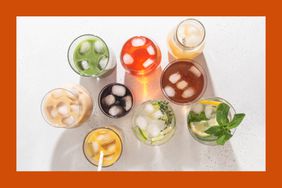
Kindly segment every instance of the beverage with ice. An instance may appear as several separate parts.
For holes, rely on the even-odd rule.
[[[187,118],[188,127],[189,131],[194,138],[201,143],[209,145],[224,145],[234,134],[235,130],[245,117],[245,114],[240,113],[236,113],[235,110],[230,103],[223,99],[215,97],[216,98],[203,99],[192,105],[192,106]]]
[[[102,89],[99,95],[99,106],[102,112],[109,117],[114,118],[119,118],[125,116],[131,109],[133,105],[133,96],[131,92],[125,85],[117,83],[111,83],[113,84],[109,84]]]
[[[180,24],[170,32],[167,39],[168,43],[169,52],[174,58],[175,59],[179,59],[186,58],[190,59],[194,58],[199,55],[203,51],[204,47],[205,36],[206,34],[205,29],[202,23],[199,21],[195,19],[187,19],[183,21]]]
[[[153,41],[146,37],[142,36],[136,36],[131,38],[124,44],[124,45],[121,52],[121,61],[122,65],[126,70],[132,74],[139,75],[143,75],[148,73],[154,70],[159,66],[161,59],[161,53],[159,48]]]
[[[135,112],[132,119],[132,128],[135,134],[139,140],[146,144],[153,145],[159,145],[164,143],[168,141],[174,134],[176,127],[176,122],[175,115],[172,108],[167,101],[155,100],[151,100],[145,102],[138,107]]]
[[[43,118],[51,125],[55,127],[67,128],[71,128],[79,126],[89,118],[92,112],[93,106],[92,100],[87,90],[79,85],[67,85],[67,86],[60,88],[55,89],[48,92],[43,99],[41,106]]]
[[[101,152],[103,152],[103,160],[102,165],[103,167],[107,167],[112,165],[116,162],[117,162],[120,157],[121,156],[123,147],[121,138],[117,130],[113,128],[103,127],[101,128],[97,128],[88,133],[84,140],[83,147],[84,154],[88,161],[93,164],[93,165],[98,166],[98,164]]]
[[[194,62],[190,60],[177,60],[167,65],[168,66],[164,70],[161,77],[161,83],[162,91],[166,98],[173,102],[177,104],[189,104],[197,100],[202,96],[205,91],[206,87],[206,74],[203,68],[199,64]]]
[[[98,77],[103,75],[112,70],[116,65],[113,53],[112,54],[110,50],[104,41],[100,37],[93,35],[87,34],[79,37],[74,40],[71,44],[68,51],[68,57],[69,63],[73,70],[77,73],[82,76],[89,76]]]

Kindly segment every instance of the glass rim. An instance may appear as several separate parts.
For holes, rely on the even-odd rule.
[[[51,126],[57,128],[61,128],[70,129],[78,127],[80,125],[78,120],[74,121],[76,122],[74,123],[69,127],[65,126],[58,126],[54,124],[51,123],[46,116],[44,110],[46,97],[52,93],[53,92],[57,90],[61,90],[65,91],[75,97],[75,95],[73,91],[71,91],[71,89],[60,87],[56,88],[54,88],[45,93],[45,94],[41,101],[40,108],[41,114],[43,118],[45,121],[46,122]],[[93,110],[93,102],[91,97],[89,93],[87,91],[86,93],[89,97],[91,101],[92,105],[92,112]],[[80,112],[81,114],[81,111]]]
[[[160,78],[160,82],[161,90],[166,99],[167,99],[171,102],[178,105],[188,105],[192,104],[197,101],[202,97],[205,92],[206,91],[208,82],[207,77],[207,73],[206,71],[197,61],[189,59],[175,59],[167,64],[165,68],[163,70]],[[184,62],[186,63],[188,62],[192,64],[192,65],[197,67],[200,72],[202,73],[204,81],[204,84],[201,92],[194,100],[187,102],[184,103],[178,102],[175,101],[168,96],[167,95],[164,90],[164,88],[162,82],[164,75],[168,68],[169,68],[173,65],[180,62]]]
[[[113,128],[112,129],[112,125],[108,125],[110,126],[97,127],[90,130],[86,135],[83,140],[82,148],[83,152],[84,155],[88,162],[97,167],[99,166],[95,164],[95,163],[90,160],[85,152],[85,143],[88,136],[93,132],[100,129],[107,129],[111,131],[116,135],[117,135],[117,136],[121,143],[121,151],[119,156],[115,162],[109,165],[104,166],[103,164],[102,167],[103,168],[109,167],[111,166],[118,162],[121,157],[123,153],[123,141],[120,134]]]
[[[69,46],[67,52],[67,56],[68,62],[73,71],[77,73],[79,75],[85,77],[98,77],[103,75],[103,71],[105,71],[107,66],[108,66],[111,56],[110,50],[106,42],[100,37],[96,35],[92,34],[83,34],[79,36],[74,39]],[[105,66],[101,71],[100,73],[96,74],[88,75],[82,74],[72,65],[71,61],[73,58],[71,56],[70,51],[76,41],[80,42],[82,41],[77,41],[82,38],[85,37],[97,38],[103,42],[107,49],[108,53],[108,58],[107,62]]]
[[[217,139],[213,140],[209,140],[211,141],[205,140],[203,140],[195,135],[192,131],[193,130],[190,130],[189,126],[188,117],[186,122],[187,124],[187,128],[190,134],[193,138],[193,139],[202,144],[212,146],[218,146],[218,144],[211,144],[214,143],[216,140]],[[211,100],[218,99],[218,101],[223,102],[229,106],[231,111],[234,113],[232,114],[236,114],[236,111],[232,104],[230,102],[223,98],[215,96],[216,97],[208,97],[200,99],[202,100]],[[233,128],[231,132],[232,134],[233,137],[236,131],[237,127],[235,128]],[[188,116],[190,113],[192,107],[198,103],[199,102],[192,104],[189,112],[186,116]],[[235,115],[232,115],[232,119],[234,116]],[[229,112],[230,114],[230,111]]]
[[[126,44],[134,38],[137,37],[142,37],[152,42],[156,49],[156,57],[154,59],[155,62],[158,62],[158,64],[156,68],[158,68],[160,66],[162,57],[161,51],[159,47],[156,42],[152,39],[146,36],[142,35],[138,35],[131,37],[128,39],[126,41],[123,45],[121,49],[120,56],[120,60],[121,64],[126,71],[130,73],[132,73],[138,75],[143,75],[141,76],[147,75],[151,72],[154,71],[149,69],[147,71],[145,70],[144,69],[144,73],[139,73],[140,71],[133,69],[135,70],[131,69],[127,69],[124,64],[122,53],[124,48]],[[159,61],[155,61],[159,59],[157,58],[160,57],[160,60]]]
[[[98,104],[100,109],[103,113],[105,115],[110,118],[117,119],[121,118],[125,116],[133,109],[134,105],[134,97],[132,92],[126,85],[116,82],[112,83],[110,83],[104,86],[99,93],[98,98]],[[130,92],[130,96],[132,97],[132,104],[131,108],[127,111],[125,109],[125,113],[124,115],[119,117],[115,117],[110,115],[106,112],[104,110],[101,103],[102,97],[101,99],[103,92],[109,87],[114,85],[118,85],[123,86]]]
[[[198,20],[194,18],[188,18],[186,19],[181,21],[177,26],[176,30],[176,34],[175,34],[177,42],[184,48],[189,50],[194,49],[200,46],[204,43],[206,35],[206,30],[203,24]],[[184,23],[188,21],[192,21],[198,23],[203,29],[204,34],[201,41],[196,45],[194,46],[187,46],[182,43],[179,39],[178,33],[179,27]]]
[[[174,136],[176,128],[176,116],[174,111],[172,107],[169,103],[170,102],[165,100],[159,99],[150,99],[148,100],[147,100],[138,105],[139,106],[135,109],[133,114],[131,118],[131,128],[133,132],[133,133],[138,141],[147,145],[152,146],[158,146],[162,145],[166,143]],[[151,103],[157,101],[164,101],[168,102],[168,105],[167,105],[169,109],[173,112],[174,120],[173,126],[174,126],[173,134],[171,136],[168,140],[160,144],[158,144],[154,145],[146,142],[139,139],[134,130],[135,126],[136,128],[134,120],[141,108],[143,106],[147,103]]]

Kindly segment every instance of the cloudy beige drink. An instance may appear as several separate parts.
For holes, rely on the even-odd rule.
[[[99,161],[101,153],[102,151],[103,153],[103,161],[102,163],[103,167],[111,166],[113,164],[120,158],[122,151],[122,142],[120,137],[116,130],[115,130],[111,128],[99,128],[92,130],[86,137],[83,146],[84,153],[89,162],[90,162],[95,165],[98,166]]]
[[[201,22],[195,19],[187,19],[183,21],[175,28],[169,33],[167,41],[168,41],[169,52],[171,56],[175,59],[183,59],[181,58],[188,59],[192,59],[199,55],[203,51],[204,47],[205,35],[205,29]]]
[[[63,88],[59,88],[49,91],[44,98],[42,102],[42,113],[45,120],[51,125],[57,127],[67,128],[71,128],[76,127],[80,125],[88,119],[92,112],[93,106],[92,100],[87,90],[79,85],[69,85]]]

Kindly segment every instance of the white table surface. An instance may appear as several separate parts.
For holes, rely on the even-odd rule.
[[[131,130],[130,120],[132,111],[125,117],[117,120],[108,118],[100,112],[97,102],[97,95],[99,91],[106,83],[117,82],[126,83],[133,91],[136,96],[135,105],[139,104],[144,100],[153,98],[163,98],[159,86],[160,68],[147,78],[147,83],[125,73],[119,61],[119,53],[124,42],[129,38],[136,35],[143,35],[152,38],[160,47],[162,55],[161,69],[168,64],[166,38],[171,28],[187,17],[17,17],[17,171],[80,170],[95,171],[97,168],[88,163],[82,152],[82,142],[88,131],[95,127],[110,124],[116,125],[122,130],[124,141],[124,151],[119,161],[114,165],[103,170],[185,170],[189,171],[200,170],[232,170],[265,171],[265,24],[265,17],[196,17],[205,25],[207,33],[204,54],[197,58],[208,71],[209,83],[205,96],[219,96],[225,98],[233,104],[237,111],[246,113],[246,118],[237,130],[231,141],[222,147],[218,145],[214,147],[203,145],[193,140],[186,127],[186,117],[189,107],[171,105],[176,112],[177,124],[177,129],[173,138],[166,144],[155,147],[144,145],[137,140]],[[40,107],[41,100],[45,93],[51,89],[62,86],[67,83],[80,83],[89,90],[96,104],[94,113],[89,121],[78,128],[69,130],[54,128],[48,125],[41,116]],[[91,78],[80,78],[69,66],[66,53],[69,45],[74,38],[84,33],[91,33],[102,37],[113,50],[117,57],[117,68],[112,75],[104,79],[98,80]],[[145,91],[140,88],[147,88],[147,97]]]

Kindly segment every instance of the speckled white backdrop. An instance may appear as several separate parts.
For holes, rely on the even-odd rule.
[[[90,91],[96,104],[98,92],[106,83],[117,81],[127,85],[134,91],[136,106],[144,100],[152,98],[163,98],[159,88],[159,78],[161,71],[168,62],[167,54],[166,37],[171,28],[187,17],[17,17],[17,170],[21,171],[54,170],[97,170],[84,159],[82,151],[82,142],[84,137],[92,128],[110,123],[115,125],[123,132],[124,150],[122,157],[115,165],[103,170],[233,170],[262,171],[266,169],[265,162],[265,45],[265,17],[197,17],[205,26],[207,31],[206,44],[203,55],[197,58],[207,70],[209,79],[208,87],[205,96],[220,96],[230,101],[238,112],[243,112],[247,114],[246,118],[241,126],[237,130],[232,140],[223,147],[219,146],[214,147],[202,145],[193,140],[186,128],[186,115],[190,107],[172,105],[176,113],[177,123],[177,130],[173,138],[165,145],[153,147],[142,144],[135,138],[130,128],[130,119],[132,112],[125,117],[117,120],[107,118],[100,111],[97,104],[92,118],[82,126],[71,130],[58,129],[48,126],[41,117],[40,108],[41,99],[48,90],[69,83],[80,83]],[[117,68],[111,76],[101,80],[97,80],[89,78],[81,78],[72,71],[67,62],[67,48],[74,38],[85,33],[92,33],[102,37],[117,55]],[[120,64],[119,55],[122,45],[126,40],[135,35],[144,35],[153,39],[161,48],[163,58],[161,68],[157,70],[145,80],[141,80],[125,73]]]

